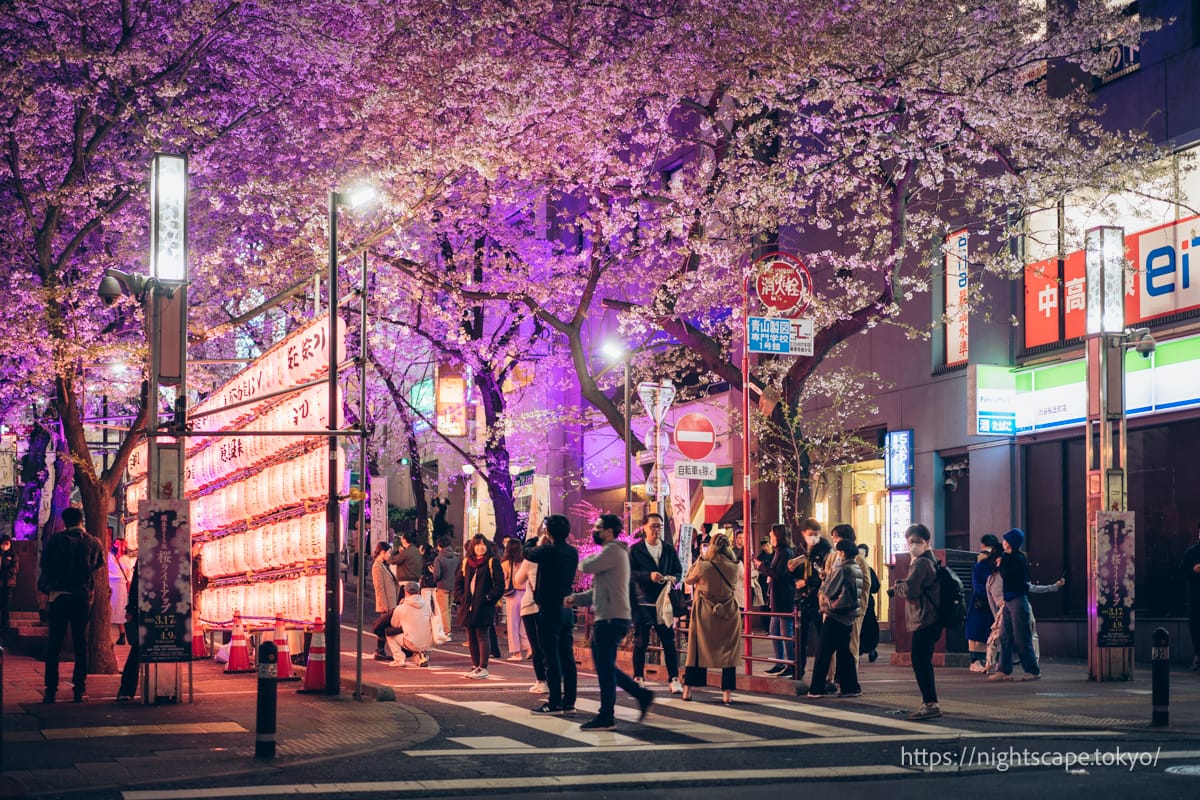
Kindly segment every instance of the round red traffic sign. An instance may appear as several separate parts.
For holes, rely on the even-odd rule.
[[[711,421],[703,414],[692,412],[683,416],[676,425],[674,435],[677,448],[686,458],[693,460],[701,460],[710,454],[715,446],[715,429]]]
[[[812,294],[813,285],[811,276],[804,264],[797,257],[781,252],[774,252],[759,258],[755,263],[755,288],[760,299],[768,308],[781,313],[791,312],[799,306],[801,311],[807,307]]]

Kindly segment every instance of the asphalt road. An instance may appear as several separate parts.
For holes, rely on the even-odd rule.
[[[124,800],[190,800],[194,798],[300,796],[307,798],[472,797],[495,796],[605,798],[775,798],[807,793],[926,799],[932,793],[976,797],[1115,797],[1194,798],[1200,794],[1200,737],[1168,733],[1056,730],[1021,725],[948,720],[937,723],[911,723],[901,716],[847,700],[818,705],[778,697],[742,696],[732,707],[723,707],[714,691],[685,704],[663,691],[644,724],[637,723],[634,703],[619,693],[618,730],[591,734],[577,729],[599,700],[594,685],[582,689],[576,718],[541,718],[528,713],[537,698],[520,687],[488,688],[473,684],[400,695],[398,702],[429,714],[438,722],[439,733],[424,742],[373,755],[212,780],[106,795]],[[1169,769],[1196,767],[1194,775],[1172,774]],[[1034,757],[1056,763],[1031,765]]]

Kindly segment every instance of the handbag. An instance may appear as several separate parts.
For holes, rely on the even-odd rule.
[[[671,592],[671,588],[669,584],[664,584],[655,604],[656,612],[656,622],[665,626],[669,627],[674,624],[674,611],[670,596]]]

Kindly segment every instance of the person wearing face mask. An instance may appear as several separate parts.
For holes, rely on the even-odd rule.
[[[825,564],[822,574],[828,577],[833,569],[835,559],[838,555],[838,545],[844,541],[852,545],[856,545],[856,532],[850,524],[840,524],[833,527],[830,532],[834,549],[826,557]],[[859,610],[851,625],[850,651],[857,660],[860,648],[861,628],[870,594],[864,591],[858,594]],[[830,665],[826,678],[826,692],[832,692],[836,688],[834,684],[837,656],[835,656],[834,663]],[[861,573],[866,577],[869,568],[865,560],[855,547],[853,557]],[[814,672],[812,682],[817,683],[817,676]]]
[[[905,600],[905,624],[912,637],[911,648],[912,669],[922,695],[922,705],[908,715],[909,719],[918,720],[938,718],[943,715],[938,702],[933,664],[933,655],[936,644],[942,633],[942,627],[937,621],[937,600],[938,596],[937,563],[930,546],[931,534],[925,525],[918,523],[908,526],[906,536],[911,562],[908,575],[894,584],[893,593]]]
[[[837,659],[836,668],[840,697],[858,697],[862,693],[857,676],[857,658],[851,649],[851,636],[854,620],[860,616],[860,597],[866,590],[865,580],[857,561],[857,548],[849,538],[841,538],[835,547],[832,561],[819,593],[821,610],[823,618],[818,654],[814,662],[814,680],[828,673],[835,655]],[[814,683],[807,695],[811,699],[821,698],[829,694],[820,683]]]
[[[662,591],[667,591],[684,576],[681,561],[674,546],[663,539],[664,520],[657,512],[646,516],[642,529],[642,538],[629,549],[631,580],[630,588],[634,630],[633,664],[634,680],[640,684],[644,684],[644,670],[651,629],[655,631],[662,650],[663,661],[668,673],[669,688],[672,694],[682,693],[682,687],[679,680],[678,657],[673,628],[659,622],[656,605]]]
[[[799,652],[797,656],[798,673],[797,679],[803,678],[808,655],[811,651],[815,658],[817,647],[821,634],[822,617],[819,606],[819,591],[821,584],[821,567],[825,562],[831,550],[831,544],[820,535],[820,523],[814,518],[807,518],[802,524],[801,542],[804,552],[788,563],[793,572],[796,605],[799,612]]]

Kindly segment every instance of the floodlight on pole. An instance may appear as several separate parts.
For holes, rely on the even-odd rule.
[[[157,154],[153,157],[151,173],[151,277],[164,282],[187,282],[186,246],[186,210],[188,189],[186,156],[162,154]]]
[[[1085,235],[1085,257],[1087,294],[1086,317],[1086,330],[1088,335],[1105,334],[1120,334],[1124,333],[1125,259],[1124,228],[1112,226],[1098,226],[1088,230]]]
[[[619,361],[623,363],[624,383],[624,469],[625,493],[623,519],[625,530],[631,530],[632,514],[632,483],[631,406],[631,350],[622,343],[614,340],[606,340],[601,346],[601,353],[614,364]]]

